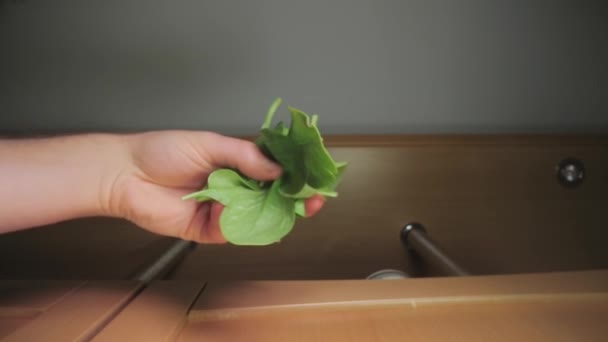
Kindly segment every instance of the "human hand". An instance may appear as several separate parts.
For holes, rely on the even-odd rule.
[[[203,243],[221,243],[226,242],[221,233],[219,225],[219,217],[223,208],[221,204],[213,202],[182,201],[182,196],[201,189],[210,173],[216,169],[224,167],[235,169],[247,176],[260,181],[272,180],[280,176],[280,167],[266,158],[252,142],[224,136],[215,133],[186,131],[162,131],[130,135],[125,140],[129,155],[115,176],[111,178],[107,207],[111,215],[127,219],[141,227],[155,233]],[[323,198],[318,195],[306,200],[306,214],[311,217],[320,210],[324,202]]]

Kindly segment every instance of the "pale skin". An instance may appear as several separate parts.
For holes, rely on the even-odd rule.
[[[95,216],[123,218],[152,233],[203,243],[225,243],[218,223],[223,207],[217,202],[182,201],[181,197],[203,187],[209,174],[216,169],[226,167],[235,169],[256,180],[264,181],[276,179],[281,173],[280,167],[266,158],[252,142],[209,132],[183,131],[158,131],[134,134],[89,134],[33,139],[0,139],[0,233],[37,227],[72,219]],[[320,195],[306,200],[306,215],[311,216],[320,211],[324,200]]]

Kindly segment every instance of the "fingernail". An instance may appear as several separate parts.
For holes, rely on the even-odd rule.
[[[265,166],[266,170],[270,173],[281,173],[282,171],[282,170],[281,166],[273,162],[267,160],[266,162],[265,160]]]

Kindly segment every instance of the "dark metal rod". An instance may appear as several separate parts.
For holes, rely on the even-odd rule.
[[[442,273],[452,276],[465,276],[471,274],[456,263],[435,244],[428,236],[423,226],[417,223],[410,223],[403,228],[401,234],[402,241],[408,249],[415,251],[423,260],[441,269]]]
[[[158,279],[167,272],[187,253],[189,249],[193,247],[194,243],[190,241],[177,240],[161,255],[155,261],[133,277],[132,279],[148,284],[153,280]]]

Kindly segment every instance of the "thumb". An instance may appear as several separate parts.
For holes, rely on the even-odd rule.
[[[202,140],[204,140],[202,145],[209,159],[210,164],[215,168],[227,167],[238,170],[248,177],[261,181],[273,180],[280,176],[281,172],[281,167],[267,158],[253,142],[235,138],[229,137],[214,133],[206,133]]]

